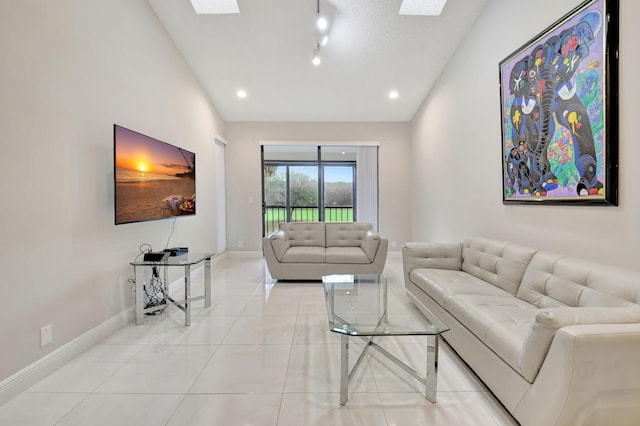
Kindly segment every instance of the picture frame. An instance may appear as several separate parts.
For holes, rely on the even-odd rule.
[[[502,142],[502,165],[503,203],[580,204],[618,205],[618,55],[619,7],[618,0],[587,0],[558,20],[499,63]]]

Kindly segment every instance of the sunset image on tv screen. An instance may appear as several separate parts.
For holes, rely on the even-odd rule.
[[[115,216],[115,224],[153,220],[183,215],[193,215],[196,211],[195,178],[196,174],[195,163],[195,153],[144,135],[114,124]]]

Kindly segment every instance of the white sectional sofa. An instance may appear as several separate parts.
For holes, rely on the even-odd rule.
[[[503,404],[522,425],[640,425],[640,273],[494,240],[481,238],[469,238],[458,243],[406,243],[402,249],[406,291],[418,308],[430,310],[451,328],[442,336],[474,371]]]
[[[268,268],[272,278],[280,280],[320,280],[323,275],[336,274],[381,274],[384,267],[388,249],[388,240],[373,230],[370,223],[352,222],[326,223],[322,222],[302,222],[298,223],[280,223],[279,230],[263,238],[263,249]]]

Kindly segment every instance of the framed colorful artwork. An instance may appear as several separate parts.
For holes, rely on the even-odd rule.
[[[501,104],[503,179],[503,203],[588,204],[618,205],[618,0],[588,0],[554,23],[505,59],[499,63]]]

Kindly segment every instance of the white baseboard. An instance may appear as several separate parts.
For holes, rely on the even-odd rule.
[[[135,318],[134,306],[131,307],[113,317],[81,335],[7,378],[0,383],[0,406],[14,398],[36,383],[61,367],[68,362],[130,322]]]

